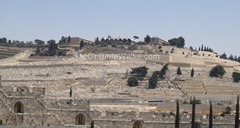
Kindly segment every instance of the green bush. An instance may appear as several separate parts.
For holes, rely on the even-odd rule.
[[[224,67],[220,65],[216,65],[218,66],[213,67],[210,72],[210,77],[222,77],[226,72],[224,69]]]
[[[146,75],[148,72],[148,68],[145,66],[141,66],[143,67],[132,68],[132,71],[129,73],[134,74],[135,74],[139,76],[146,76]]]
[[[134,77],[130,77],[127,82],[129,87],[133,87],[138,86],[138,80]]]
[[[232,76],[233,78],[234,83],[235,82],[239,82],[240,80],[240,73],[236,72],[233,72]]]

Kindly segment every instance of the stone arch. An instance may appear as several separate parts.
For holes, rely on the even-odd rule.
[[[141,122],[139,121],[135,121],[133,125],[133,128],[143,128],[143,126]]]
[[[82,114],[78,114],[76,117],[76,125],[85,125],[85,116]]]
[[[17,102],[16,104],[15,102],[14,108],[14,112],[17,113],[24,113],[24,107],[22,103],[21,102]]]

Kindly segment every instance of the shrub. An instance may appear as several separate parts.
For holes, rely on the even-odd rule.
[[[218,65],[214,67],[213,67],[210,72],[210,76],[213,77],[222,77],[226,72],[223,67],[224,66]]]
[[[149,80],[149,84],[148,88],[151,89],[155,89],[157,86],[157,82],[158,84],[157,80],[157,76],[155,75],[153,75]]]
[[[146,76],[147,72],[148,72],[148,68],[145,66],[141,66],[143,67],[132,68],[132,71],[129,73],[133,74],[137,74],[139,76]]]
[[[134,77],[130,77],[127,82],[128,84],[128,86],[133,87],[140,85],[138,84],[138,80]]]
[[[236,72],[233,72],[232,76],[233,78],[234,83],[235,82],[239,82],[240,80],[240,73]]]
[[[177,75],[182,75],[182,73],[180,67],[178,67],[177,71]]]

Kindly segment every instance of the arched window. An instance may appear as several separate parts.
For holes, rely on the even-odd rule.
[[[142,123],[139,121],[135,121],[133,125],[133,128],[143,128]]]
[[[24,107],[22,103],[21,102],[17,102],[16,104],[15,102],[14,108],[14,112],[17,113],[24,113]]]
[[[85,118],[83,114],[78,114],[76,118],[76,125],[85,125]]]

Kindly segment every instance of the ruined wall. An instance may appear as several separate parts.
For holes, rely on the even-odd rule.
[[[31,89],[25,86],[23,87],[17,87],[17,89],[14,89],[10,86],[0,86],[0,98],[1,96],[0,105],[0,118],[3,122],[3,124],[10,125],[23,125],[30,126],[35,125],[33,126],[62,125],[67,125],[65,124],[76,125],[76,119],[79,114],[83,115],[85,118],[85,124],[89,126],[92,120],[89,114],[90,103],[85,100],[71,100],[73,99],[56,100],[46,99],[43,97],[45,93],[43,88],[39,88],[35,87]]]

